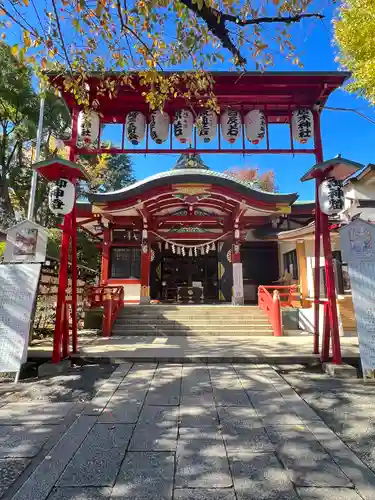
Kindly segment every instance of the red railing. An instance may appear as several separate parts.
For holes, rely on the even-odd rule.
[[[258,291],[258,306],[268,315],[274,331],[274,336],[282,336],[283,332],[282,326],[281,309],[282,307],[291,306],[296,295],[297,291],[297,285],[283,286],[259,286]]]
[[[113,323],[115,321],[119,311],[123,307],[124,295],[124,291],[122,286],[90,286],[87,292],[87,304],[89,308],[100,307],[104,308],[102,328],[102,335],[105,337],[110,337],[111,335]]]

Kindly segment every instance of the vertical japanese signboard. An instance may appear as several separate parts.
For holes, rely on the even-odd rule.
[[[41,263],[33,263],[31,264],[22,263],[18,264],[0,264],[0,372],[4,372],[17,373],[17,377],[22,364],[26,361],[30,329],[35,303],[41,267]]]
[[[375,250],[374,246],[375,240],[375,227],[371,224],[360,219],[356,219],[340,230],[341,247],[344,261],[348,263],[348,268],[351,284],[353,304],[356,318],[360,352],[364,379],[375,379]]]

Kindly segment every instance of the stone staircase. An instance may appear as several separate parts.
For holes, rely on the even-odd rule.
[[[256,306],[206,305],[127,305],[121,310],[113,327],[112,334],[118,336],[273,336],[273,330],[266,314]]]

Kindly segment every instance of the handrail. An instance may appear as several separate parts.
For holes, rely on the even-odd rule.
[[[271,287],[262,286],[258,286],[258,304],[261,309],[267,314],[270,320],[274,332],[274,336],[282,336],[283,334],[282,328],[281,311],[280,294],[278,290],[274,290],[272,295],[267,289]]]
[[[268,285],[261,285],[265,290],[270,291],[275,291],[273,290],[281,291],[286,290],[286,293],[279,293],[280,298],[282,298],[286,297],[286,300],[282,300],[280,301],[281,305],[281,307],[292,306],[292,305],[295,295],[297,295],[298,289],[298,285],[284,285],[280,286]]]
[[[98,307],[103,307],[104,309],[102,328],[102,335],[105,337],[110,337],[113,325],[117,317],[119,310],[123,307],[124,297],[124,290],[122,286],[110,286],[101,285],[97,286],[92,286],[87,289],[87,304],[89,308]]]

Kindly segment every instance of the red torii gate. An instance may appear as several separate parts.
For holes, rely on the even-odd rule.
[[[67,177],[67,172],[71,171],[70,179],[74,182],[85,175],[74,162],[77,156],[83,154],[143,154],[147,153],[158,154],[192,153],[209,154],[313,154],[318,164],[323,163],[323,154],[320,125],[320,114],[331,92],[338,88],[349,77],[349,73],[339,72],[270,72],[226,73],[219,72],[213,73],[214,83],[214,91],[220,108],[229,107],[239,110],[242,116],[249,110],[258,109],[263,111],[266,121],[265,148],[254,147],[246,140],[243,126],[242,131],[241,146],[237,148],[223,146],[219,132],[216,147],[197,146],[196,131],[193,137],[193,143],[187,147],[176,146],[173,142],[172,127],[168,147],[164,148],[150,145],[147,120],[145,145],[132,148],[125,140],[125,116],[130,111],[141,111],[148,117],[150,110],[142,95],[143,89],[139,82],[133,88],[121,86],[119,82],[122,74],[108,74],[107,78],[113,79],[116,87],[116,97],[112,98],[102,91],[98,92],[100,76],[92,75],[88,80],[91,103],[95,103],[96,109],[100,114],[102,124],[122,124],[121,146],[114,148],[103,145],[99,134],[98,147],[90,148],[77,147],[77,125],[78,113],[82,108],[71,93],[64,89],[64,75],[49,74],[50,83],[60,91],[72,115],[72,139],[64,143],[70,147],[69,162],[59,160],[38,163],[33,167],[50,180],[56,179],[54,171],[58,172],[60,177]],[[76,260],[75,243],[76,219],[74,206],[73,212],[64,217],[60,264],[56,322],[54,340],[53,363],[60,361],[60,350],[63,339],[67,339],[66,310],[66,293],[67,267],[70,239],[72,243],[72,285],[72,320],[73,352],[77,352],[76,300]],[[316,204],[315,217],[316,221],[315,262],[318,263],[320,258],[320,235],[323,235],[330,327],[332,338],[334,363],[341,363],[341,356],[330,239],[329,234],[328,217],[320,213],[317,194],[320,182],[328,172],[323,169],[316,176]],[[299,108],[307,108],[312,111],[314,119],[314,143],[312,148],[296,147],[291,128],[292,112]],[[284,148],[274,148],[270,143],[269,125],[288,124],[290,129],[288,145]],[[315,331],[319,330],[319,268],[316,264],[314,277],[315,299]],[[186,107],[186,100],[177,98],[166,103],[165,112],[172,116],[178,110]],[[201,108],[200,100],[192,98],[188,106],[197,113]],[[67,355],[67,348],[63,347],[63,355]],[[319,350],[315,342],[314,353]]]

